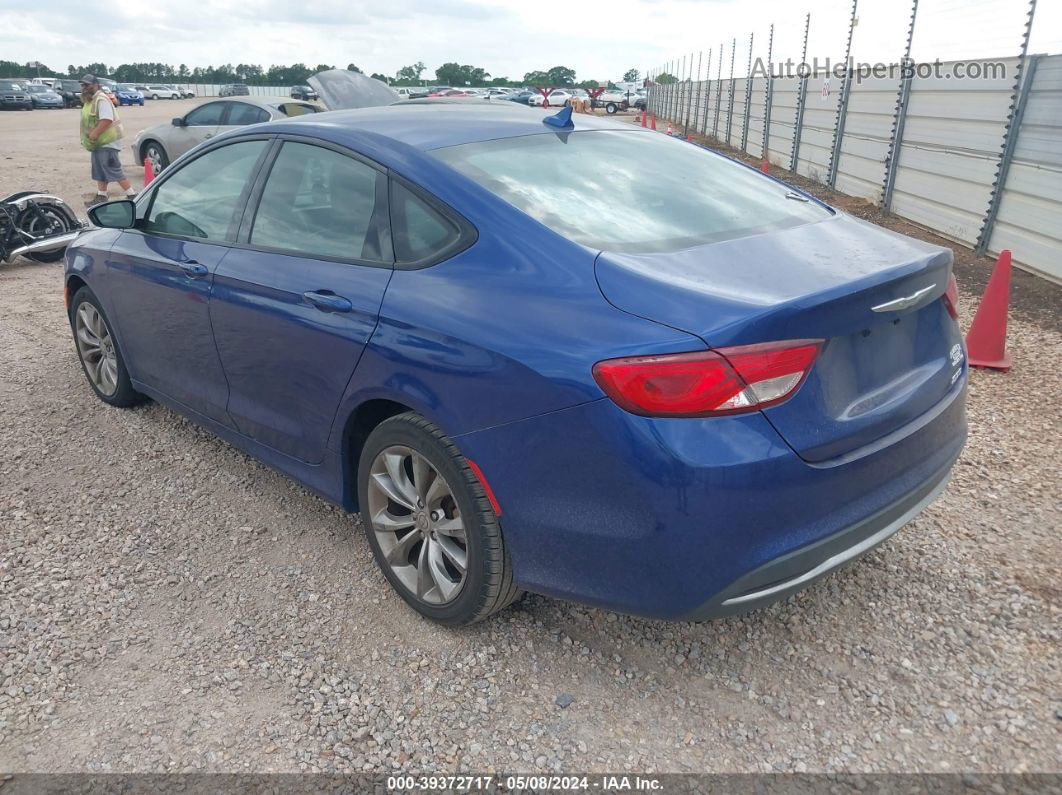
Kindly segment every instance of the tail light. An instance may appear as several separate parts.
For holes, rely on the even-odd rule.
[[[790,340],[790,341],[723,348],[711,351],[611,359],[597,363],[593,369],[594,378],[605,393],[622,408],[634,414],[657,417],[704,417],[751,412],[776,404],[791,396],[805,379],[821,349],[823,340]]]
[[[958,310],[958,295],[957,282],[954,274],[950,274],[948,284],[943,299],[945,307],[951,317],[957,320],[959,315]]]

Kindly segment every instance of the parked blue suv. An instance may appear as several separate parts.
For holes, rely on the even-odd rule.
[[[467,624],[499,610],[526,590],[650,617],[700,619],[744,611],[788,595],[887,539],[939,494],[964,443],[966,362],[956,319],[950,252],[867,224],[722,155],[633,126],[585,117],[545,124],[542,115],[505,102],[498,105],[407,105],[314,115],[246,127],[217,137],[180,158],[137,198],[92,208],[96,225],[66,250],[66,287],[70,320],[84,373],[100,400],[123,408],[152,397],[349,510],[358,512],[376,560],[396,591],[421,614],[447,625]]]

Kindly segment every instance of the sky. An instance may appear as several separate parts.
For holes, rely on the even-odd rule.
[[[342,67],[352,62],[368,73],[394,74],[401,66],[423,60],[429,80],[437,66],[449,61],[483,67],[493,76],[519,79],[528,71],[563,65],[575,69],[578,79],[617,80],[629,69],[681,72],[685,55],[685,75],[706,67],[711,47],[713,77],[718,67],[720,42],[725,40],[724,76],[728,73],[732,38],[737,38],[735,74],[748,62],[750,33],[753,56],[766,58],[769,24],[775,23],[773,50],[776,61],[801,55],[805,13],[811,12],[808,55],[843,57],[852,0],[523,0],[311,0],[299,3],[282,0],[220,0],[196,3],[185,0],[114,0],[89,6],[70,0],[34,0],[32,13],[19,13],[17,24],[4,22],[15,0],[0,0],[0,58],[21,62],[38,61],[63,72],[68,64],[155,62],[187,65],[325,63]],[[993,58],[1018,54],[1027,0],[920,0],[914,54],[918,59]],[[860,0],[852,45],[853,58],[870,62],[895,60],[902,54],[910,8],[909,0]],[[1062,53],[1062,0],[1038,0],[1031,52]]]

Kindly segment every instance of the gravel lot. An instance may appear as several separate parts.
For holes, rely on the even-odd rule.
[[[0,268],[0,771],[578,771],[1058,771],[1062,752],[1059,441],[1062,377],[1059,289],[1037,280],[1017,289],[1009,340],[1017,367],[1008,375],[974,372],[970,392],[971,439],[943,498],[884,547],[808,591],[750,616],[699,624],[660,624],[530,596],[494,620],[462,631],[441,630],[417,618],[390,590],[375,567],[357,521],[167,410],[152,404],[129,411],[112,410],[93,397],[79,369],[63,310],[60,267],[20,261]],[[92,190],[86,155],[78,148],[76,111],[0,114],[0,193],[33,187],[55,191],[80,207]],[[165,121],[192,103],[162,101],[123,111],[130,140],[143,120]],[[966,321],[985,267],[967,257],[959,273]]]

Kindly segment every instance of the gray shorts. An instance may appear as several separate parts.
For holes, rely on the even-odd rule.
[[[98,182],[116,182],[126,179],[119,158],[119,150],[112,148],[101,148],[91,152],[91,178]]]

